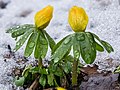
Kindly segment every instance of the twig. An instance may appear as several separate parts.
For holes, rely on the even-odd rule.
[[[38,83],[39,80],[39,76],[38,76],[29,88],[28,90],[36,90],[37,86],[38,88],[39,82]]]

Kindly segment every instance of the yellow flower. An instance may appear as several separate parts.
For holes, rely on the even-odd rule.
[[[56,90],[67,90],[61,87],[56,87]]]
[[[70,9],[68,19],[68,21],[70,25],[73,30],[73,31],[77,32],[81,32],[85,31],[86,27],[88,23],[88,17],[84,9],[80,7],[74,6]]]
[[[36,27],[40,29],[43,29],[47,27],[49,23],[52,18],[53,14],[53,7],[49,5],[48,6],[44,8],[38,12],[36,13],[35,18],[34,17]]]

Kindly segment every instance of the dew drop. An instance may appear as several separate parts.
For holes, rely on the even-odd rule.
[[[88,48],[84,48],[84,52],[88,52],[90,50]]]
[[[13,52],[16,52],[16,48],[15,49],[14,47]]]
[[[44,55],[41,55],[42,60],[44,57]]]
[[[71,40],[71,38],[67,38],[66,40],[65,38],[64,44],[68,44]]]
[[[29,55],[29,53],[25,53],[25,56],[28,57]]]
[[[17,32],[17,36],[19,33],[20,32]]]
[[[46,45],[48,43],[46,41],[42,41],[41,44]]]
[[[92,39],[92,35],[89,33],[87,33],[87,36],[91,39]]]
[[[35,43],[34,42],[30,42],[29,47],[32,48],[34,47]]]
[[[19,42],[15,44],[18,46],[21,44]]]
[[[93,41],[94,40],[90,39],[90,42],[93,43]]]
[[[93,52],[94,51],[94,47],[92,47]]]
[[[86,54],[85,56],[86,60],[91,61],[91,59],[89,54]]]
[[[16,36],[18,34],[16,33],[12,34]]]
[[[47,43],[47,42],[41,35],[39,38],[41,44],[46,45]]]
[[[28,36],[23,37],[26,39],[27,37]]]
[[[19,26],[17,26],[17,29],[21,27]]]
[[[92,47],[92,45],[94,44],[90,43]]]
[[[83,41],[85,38],[84,34],[78,34],[76,37],[78,41]]]
[[[110,45],[104,42],[102,42],[105,46],[112,47]]]
[[[75,57],[78,58],[79,58],[80,53],[79,52],[77,49],[75,52]]]
[[[26,29],[26,26],[23,26],[23,29]]]
[[[59,58],[57,57],[54,59],[54,63],[57,63],[59,60]]]

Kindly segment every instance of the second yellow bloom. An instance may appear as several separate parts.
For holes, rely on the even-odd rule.
[[[73,30],[73,31],[77,32],[81,32],[85,31],[86,27],[88,23],[88,17],[84,9],[80,7],[74,6],[70,9],[68,19],[68,21],[70,25]]]

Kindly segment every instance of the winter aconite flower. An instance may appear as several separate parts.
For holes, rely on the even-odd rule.
[[[36,14],[34,20],[35,18],[35,24],[37,28],[42,29],[46,28],[47,27],[49,23],[52,18],[53,14],[53,7],[49,5],[47,6],[38,12]]]
[[[70,9],[68,19],[68,21],[70,25],[73,30],[73,31],[77,32],[81,32],[85,31],[86,27],[88,23],[88,17],[84,9],[80,7],[74,6]]]
[[[67,90],[61,87],[57,87],[56,90]]]

